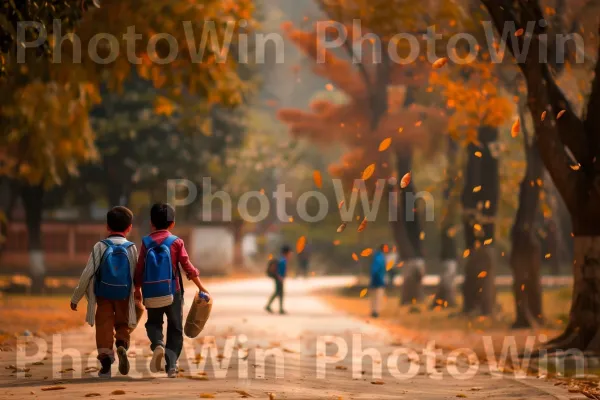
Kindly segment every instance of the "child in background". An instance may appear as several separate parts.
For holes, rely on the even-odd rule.
[[[384,296],[385,294],[385,286],[386,264],[385,251],[388,247],[386,245],[382,245],[375,253],[371,264],[370,277],[370,296],[372,300],[372,311],[371,316],[374,318],[378,318],[380,314]]]
[[[70,306],[73,311],[77,311],[77,305],[85,294],[88,302],[86,317],[86,321],[92,326],[96,325],[96,343],[98,351],[98,358],[102,366],[98,375],[102,378],[111,378],[111,366],[114,361],[113,339],[116,339],[117,354],[119,359],[119,372],[124,375],[128,374],[130,367],[127,355],[130,339],[130,332],[137,325],[136,312],[132,280],[135,269],[137,257],[137,250],[135,245],[125,239],[131,230],[133,215],[129,209],[120,206],[112,208],[107,214],[107,224],[108,238],[95,244],[89,257],[70,302]]]

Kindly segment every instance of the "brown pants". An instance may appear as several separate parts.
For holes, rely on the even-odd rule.
[[[121,300],[110,300],[98,297],[97,299],[97,308],[95,317],[96,333],[96,341],[98,352],[98,359],[109,358],[114,361],[113,340],[113,336],[116,341],[116,347],[122,346],[128,348],[130,339],[129,316],[129,299]]]

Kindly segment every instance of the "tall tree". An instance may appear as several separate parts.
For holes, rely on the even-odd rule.
[[[548,50],[547,44],[554,42],[543,37],[554,25],[540,26],[539,21],[545,19],[540,1],[501,1],[481,0],[490,14],[497,31],[501,32],[511,24],[527,33],[521,36],[510,35],[512,40],[521,47],[526,40],[529,44],[528,51],[517,61],[527,83],[527,102],[534,121],[536,143],[542,160],[567,206],[573,223],[575,258],[573,266],[574,283],[572,304],[567,327],[564,333],[547,344],[550,350],[572,348],[600,352],[600,230],[600,211],[597,205],[600,200],[600,165],[597,157],[600,151],[600,112],[600,57],[595,63],[594,74],[584,116],[579,116],[561,89],[548,64],[538,56]]]

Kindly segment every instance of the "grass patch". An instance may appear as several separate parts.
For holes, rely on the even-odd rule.
[[[36,334],[51,334],[71,328],[83,325],[85,322],[86,302],[82,301],[79,305],[77,313],[69,309],[70,296],[66,295],[44,296],[0,294],[0,320],[3,324],[0,328],[0,344],[15,342],[16,337],[21,335],[26,331]]]
[[[484,332],[492,330],[507,330],[515,319],[514,297],[508,289],[499,289],[497,298],[498,310],[494,318],[486,317],[468,317],[460,315],[461,304],[454,308],[449,308],[433,310],[429,308],[434,295],[429,295],[424,303],[411,306],[399,306],[400,288],[392,288],[386,290],[386,300],[381,315],[381,319],[398,324],[409,329],[434,331],[457,330],[472,332]],[[554,288],[545,290],[543,294],[543,307],[545,322],[543,329],[560,331],[564,329],[568,316],[571,298],[571,288]],[[359,297],[361,292],[365,288],[363,284],[332,291],[325,291],[321,293],[324,298],[335,307],[356,316],[367,317],[370,313],[370,302],[368,294],[363,298]]]

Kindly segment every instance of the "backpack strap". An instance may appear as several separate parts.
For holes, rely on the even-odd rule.
[[[134,245],[134,243],[129,241],[127,241],[123,243],[119,246],[124,248],[127,249]]]
[[[156,242],[152,239],[152,237],[148,235],[142,238],[142,242],[144,246],[146,249],[147,250],[157,246]]]
[[[174,235],[170,235],[160,244],[167,246],[170,250],[170,248],[174,242],[178,239],[179,239],[178,237]]]

